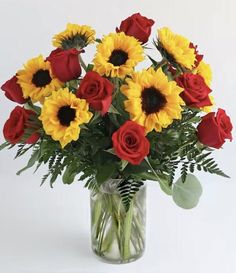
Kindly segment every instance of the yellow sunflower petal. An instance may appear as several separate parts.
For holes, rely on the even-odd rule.
[[[190,43],[190,41],[186,38],[180,35],[173,33],[169,28],[165,27],[162,28],[158,30],[158,35],[159,41],[164,50],[172,57],[173,57],[176,62],[185,67],[189,69],[190,69],[194,66],[195,60],[195,56],[194,49],[189,47]]]
[[[82,48],[95,41],[95,31],[89,26],[85,25],[81,25],[68,23],[66,29],[63,31],[57,34],[53,37],[53,46],[65,49],[74,48]]]
[[[213,108],[215,103],[214,102],[214,97],[211,95],[209,95],[210,100],[212,104],[213,105],[201,107],[200,109],[204,112],[208,113],[212,111],[212,107]]]
[[[82,99],[77,98],[73,93],[69,92],[69,88],[65,88],[52,93],[53,94],[46,99],[42,108],[41,114],[39,118],[42,122],[45,133],[51,136],[54,141],[59,141],[63,149],[68,144],[73,140],[75,141],[79,138],[80,130],[79,125],[89,122],[92,116],[92,113],[88,111],[88,105],[86,101]]]
[[[124,103],[126,111],[130,113],[130,119],[145,127],[146,132],[152,131],[153,129],[159,132],[164,128],[168,127],[172,123],[174,119],[180,119],[182,110],[183,101],[179,95],[183,90],[173,81],[169,81],[160,68],[156,72],[153,68],[148,70],[144,70],[140,72],[136,72],[132,74],[131,79],[127,79],[126,84],[121,87],[121,91],[127,98]]]
[[[17,71],[17,83],[21,86],[24,98],[28,98],[30,97],[33,102],[39,102],[43,103],[45,97],[49,96],[52,92],[57,90],[61,88],[63,84],[56,78],[54,76],[51,70],[50,64],[47,60],[46,62],[41,54],[38,57],[31,59],[24,65],[24,69]]]
[[[134,68],[138,63],[144,59],[143,53],[143,49],[140,43],[133,37],[125,35],[122,31],[121,33],[112,33],[106,36],[102,40],[102,42],[97,45],[97,52],[95,56],[93,61],[94,65],[94,71],[98,72],[100,75],[104,75],[112,77],[118,77],[123,78],[127,75],[131,74]]]
[[[210,65],[205,63],[206,62],[201,61],[197,67],[193,72],[193,73],[201,75],[204,79],[206,84],[210,87],[212,79],[212,71]]]

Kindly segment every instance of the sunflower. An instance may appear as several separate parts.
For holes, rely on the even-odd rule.
[[[205,81],[206,85],[210,87],[212,79],[212,71],[210,65],[205,63],[206,62],[201,61],[199,64],[193,71],[194,74],[197,74],[203,77]],[[200,109],[205,112],[207,113],[211,112],[214,105],[214,98],[211,94],[209,97],[212,104],[213,105],[201,107]]]
[[[212,71],[210,65],[205,63],[206,62],[201,61],[194,71],[194,73],[201,75],[204,79],[206,84],[209,86],[211,85],[212,77]]]
[[[63,149],[68,143],[70,143],[73,139],[75,142],[78,138],[80,133],[80,129],[79,125],[84,123],[88,123],[92,116],[92,113],[88,111],[89,107],[86,100],[77,98],[73,93],[69,92],[69,88],[65,88],[52,93],[52,95],[46,99],[42,108],[41,114],[39,118],[42,122],[46,134],[51,135],[54,141],[59,141]]]
[[[97,52],[93,61],[94,63],[94,70],[100,74],[100,75],[104,75],[112,77],[117,77],[124,78],[126,75],[131,73],[138,62],[142,61],[144,58],[143,53],[143,49],[140,42],[133,37],[125,35],[124,31],[119,33],[112,33],[108,35],[103,38],[101,43],[98,44],[97,48]]]
[[[45,97],[49,96],[52,92],[59,89],[63,85],[60,81],[53,76],[51,69],[49,61],[45,61],[42,55],[39,56],[30,60],[24,65],[24,69],[17,71],[17,83],[21,86],[23,93],[24,98],[31,98],[32,102],[36,102],[38,101],[43,102]]]
[[[81,25],[68,23],[66,29],[63,31],[57,34],[53,37],[53,46],[65,49],[76,48],[82,48],[88,45],[89,44],[94,42],[95,38],[95,31],[89,26],[85,25]]]
[[[186,38],[180,35],[173,33],[169,28],[165,27],[158,30],[158,40],[161,50],[168,60],[178,63],[186,68],[190,69],[194,66],[195,62],[195,57],[196,57],[194,48],[190,48],[190,41]]]
[[[184,90],[178,86],[175,81],[169,81],[166,75],[162,72],[161,68],[156,71],[152,68],[149,69],[139,72],[133,73],[131,78],[126,80],[127,84],[121,87],[122,93],[129,99],[124,102],[126,111],[130,113],[130,117],[132,120],[145,127],[147,133],[154,129],[158,132],[167,127],[173,122],[173,119],[181,119],[182,105],[185,105],[179,94]]]

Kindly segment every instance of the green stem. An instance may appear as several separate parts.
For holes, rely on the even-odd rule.
[[[100,235],[98,241],[98,249],[99,253],[102,253],[103,240],[106,228],[106,224],[108,221],[110,216],[106,213],[104,213],[104,218],[102,222],[101,228],[99,232]]]
[[[157,70],[167,64],[168,64],[168,61],[164,58],[156,65],[155,70]]]
[[[128,260],[130,256],[130,242],[132,226],[133,210],[133,200],[130,205],[130,207],[125,217],[124,226],[124,249],[123,256],[124,260]]]
[[[79,56],[79,60],[82,67],[85,71],[86,73],[87,67],[80,54]]]

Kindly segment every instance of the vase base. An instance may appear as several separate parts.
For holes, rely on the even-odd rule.
[[[97,259],[105,263],[112,264],[126,264],[131,263],[139,259],[143,256],[143,252],[137,255],[133,256],[128,259],[115,258],[109,257],[106,256],[101,254],[102,253],[98,253],[96,250],[93,250],[94,255],[98,258]]]

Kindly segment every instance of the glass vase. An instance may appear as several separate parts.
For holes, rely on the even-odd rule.
[[[117,186],[119,180],[114,179],[108,181],[101,187],[99,191],[91,191],[91,234],[92,248],[95,254],[104,260],[110,263],[127,263],[135,260],[142,256],[145,248],[145,235],[146,213],[146,184],[143,185],[138,192],[136,192],[130,204],[129,210],[126,211],[121,199],[121,197],[117,190]]]

